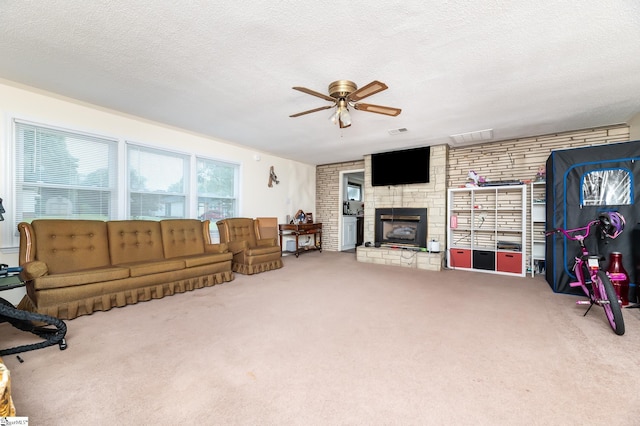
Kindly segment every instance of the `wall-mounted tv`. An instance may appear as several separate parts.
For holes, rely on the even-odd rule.
[[[430,161],[430,146],[411,149],[379,153],[371,154],[371,161],[372,186],[380,186],[423,183],[429,183]]]

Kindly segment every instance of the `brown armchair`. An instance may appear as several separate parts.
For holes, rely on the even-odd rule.
[[[228,218],[216,222],[219,231],[221,243],[226,243],[229,250],[233,253],[232,270],[237,273],[249,275],[280,268],[283,266],[281,251],[277,237],[265,237],[261,238],[264,222],[262,224],[257,220],[250,218]]]

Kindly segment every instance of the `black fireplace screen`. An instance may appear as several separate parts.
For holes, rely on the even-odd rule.
[[[384,208],[382,209],[376,209],[375,222],[375,242],[381,244],[391,244],[406,245],[418,247],[426,247],[427,235],[427,208]]]

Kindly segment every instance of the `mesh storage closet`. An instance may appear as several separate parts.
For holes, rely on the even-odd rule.
[[[623,265],[630,275],[632,300],[635,300],[635,285],[640,275],[636,265],[640,265],[640,248],[638,242],[638,224],[640,220],[639,188],[638,184],[640,177],[640,141],[620,143],[553,151],[546,161],[546,229],[561,228],[569,229],[583,226],[605,211],[617,211],[626,218],[625,231],[617,239],[602,239],[596,229],[592,229],[592,233],[586,241],[589,251],[604,256],[603,268],[607,268],[608,254],[615,251],[623,253]],[[546,279],[554,292],[580,294],[582,290],[569,287],[569,282],[575,279],[572,269],[574,258],[579,249],[576,242],[569,241],[560,234],[555,234],[546,237]]]

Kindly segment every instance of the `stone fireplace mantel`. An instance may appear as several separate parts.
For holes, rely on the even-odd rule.
[[[360,246],[357,249],[357,261],[367,263],[371,263],[383,265],[389,265],[406,267],[434,271],[441,271],[443,262],[444,252],[434,253],[402,249],[396,249],[381,247],[380,248]]]
[[[446,161],[448,149],[447,145],[431,146],[430,175],[430,183],[389,186],[380,186],[372,187],[371,182],[371,156],[365,156],[364,178],[364,242],[370,242],[370,247],[361,246],[357,247],[357,260],[363,262],[392,265],[437,271],[442,270],[444,251],[437,253],[381,247],[375,248],[375,209],[398,207],[427,209],[426,234],[427,241],[435,240],[440,243],[441,251],[446,247],[446,198],[447,194],[446,179]]]

